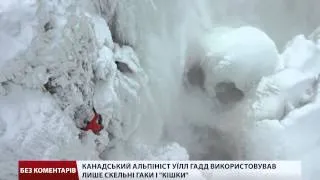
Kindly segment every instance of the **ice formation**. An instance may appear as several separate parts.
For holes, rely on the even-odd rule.
[[[1,24],[2,24],[0,41],[2,54],[0,79],[1,85],[0,111],[1,135],[1,164],[3,177],[15,176],[16,160],[23,159],[96,159],[104,158],[103,154],[105,150],[118,146],[118,142],[127,141],[139,123],[138,105],[141,92],[148,80],[136,54],[131,47],[118,45],[112,41],[111,33],[105,20],[92,10],[94,6],[87,1],[76,2],[72,1],[10,1],[1,3]],[[78,137],[79,131],[78,127],[82,126],[83,120],[90,117],[90,111],[93,104],[103,117],[107,128],[100,137],[96,137],[90,133],[80,141]],[[180,145],[175,144],[161,150],[155,150],[140,158],[157,157],[169,158],[188,159],[187,153]],[[116,61],[124,63],[132,70],[132,74],[125,74],[117,70]],[[175,149],[179,150],[181,158],[171,153]],[[131,143],[132,149],[138,149]],[[134,154],[127,158],[135,158]],[[140,148],[141,154],[145,148]]]
[[[278,53],[275,43],[262,31],[253,27],[242,27],[234,29],[224,29],[220,28],[208,33],[208,35],[204,36],[204,42],[201,43],[204,49],[204,56],[201,63],[204,69],[206,75],[205,88],[209,94],[215,95],[215,88],[219,83],[224,82],[234,83],[235,87],[245,93],[249,92],[255,84],[259,82],[262,77],[272,74],[275,70],[276,65],[279,60]]]
[[[317,179],[319,170],[317,163],[320,137],[317,116],[320,108],[318,94],[320,46],[318,41],[319,30],[315,31],[309,39],[302,35],[295,36],[287,45],[284,52],[279,52],[273,40],[260,28],[248,26],[212,28],[207,1],[162,1],[158,0],[142,1],[100,1],[76,0],[60,1],[13,0],[0,2],[0,105],[0,159],[1,177],[11,178],[16,176],[16,160],[23,159],[123,159],[177,160],[200,159],[302,159],[306,180]],[[93,105],[102,114],[106,128],[99,137],[89,133],[79,139],[79,127],[83,126],[83,121],[92,115],[91,109]],[[199,68],[187,75],[184,73],[195,63],[200,63]],[[186,85],[184,75],[194,78],[190,82],[191,86]],[[199,79],[204,80],[198,84],[201,88],[192,88]],[[235,97],[233,102],[222,97]]]

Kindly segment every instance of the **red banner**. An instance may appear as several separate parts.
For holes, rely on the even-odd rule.
[[[63,180],[79,180],[78,174],[77,165],[76,161],[19,161],[18,172],[19,176],[19,180],[58,180],[56,179]]]

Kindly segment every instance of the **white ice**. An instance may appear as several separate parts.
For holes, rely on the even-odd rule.
[[[320,107],[318,94],[320,47],[318,41],[319,29],[308,38],[303,35],[297,35],[289,42],[283,52],[277,49],[274,35],[269,35],[263,27],[218,25],[211,23],[217,20],[217,16],[212,16],[210,2],[205,0],[193,1],[163,1],[159,0],[143,1],[105,1],[71,0],[65,1],[5,0],[0,2],[0,167],[0,176],[8,179],[16,177],[16,161],[20,159],[114,159],[184,160],[193,159],[302,159],[305,180],[316,180],[320,171],[317,165],[320,138],[318,116]],[[217,102],[215,89],[216,83],[230,81],[244,94],[244,98],[228,106]],[[186,88],[184,82],[184,71],[189,68],[190,61],[202,63],[206,78],[204,91],[196,88]],[[82,139],[78,138],[83,121],[91,116],[90,111],[93,104],[103,117],[105,128],[99,137],[89,132]],[[132,72],[124,73],[118,70],[115,61],[125,63]]]

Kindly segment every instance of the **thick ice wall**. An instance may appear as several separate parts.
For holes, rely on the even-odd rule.
[[[219,153],[226,154],[225,150],[233,146],[229,144],[224,146],[223,142],[230,138],[220,139],[214,142],[217,149],[211,149],[207,144],[211,139],[203,132],[201,128],[207,129],[208,124],[214,124],[214,113],[212,113],[212,101],[201,93],[195,93],[185,100],[180,100],[184,97],[188,96],[182,86],[184,67],[186,60],[186,51],[190,50],[188,45],[196,42],[197,38],[202,36],[202,32],[211,25],[206,14],[206,1],[169,1],[155,0],[153,1],[103,1],[107,4],[100,5],[102,14],[105,15],[113,35],[114,41],[121,45],[132,45],[140,60],[142,69],[145,69],[150,80],[148,86],[150,92],[145,93],[140,104],[143,108],[140,125],[134,136],[147,144],[155,145],[161,143],[164,137],[166,141],[178,140],[179,144],[188,145],[188,150],[193,151],[193,154],[200,153],[199,156],[193,156],[193,158],[204,158],[203,154],[210,154],[210,150],[220,152],[213,156],[219,159]],[[198,142],[202,137],[201,146],[195,147],[193,144]],[[108,11],[115,15],[113,18],[108,16]],[[196,135],[193,130],[199,128]],[[207,103],[201,103],[203,99]],[[201,149],[203,146],[205,150]]]
[[[77,136],[79,131],[75,126],[73,114],[78,104],[85,103],[92,87],[91,80],[93,73],[87,63],[92,63],[95,56],[93,48],[96,39],[89,40],[93,35],[90,20],[83,14],[71,10],[77,5],[70,1],[59,2],[35,1],[9,1],[1,3],[1,24],[6,24],[1,30],[1,47],[2,53],[0,81],[1,85],[1,116],[0,120],[3,125],[0,138],[2,151],[1,161],[2,173],[8,173],[3,176],[9,179],[16,174],[16,170],[10,168],[16,167],[16,161],[20,159],[48,159],[53,158],[74,159],[98,159],[98,154],[95,150],[94,144],[81,144]],[[83,150],[93,152],[88,154],[83,154]]]
[[[39,1],[31,3],[28,7],[19,1],[12,1],[2,13],[1,24],[6,23],[10,27],[19,29],[22,23],[9,14],[14,13],[31,19],[23,21],[32,33],[28,33],[28,39],[17,49],[13,49],[4,54],[0,73],[1,93],[0,100],[2,105],[0,122],[2,126],[0,140],[3,148],[1,160],[4,162],[27,158],[39,159],[43,158],[82,159],[92,159],[107,158],[104,153],[115,147],[120,147],[120,151],[115,154],[121,158],[139,158],[136,154],[131,153],[135,147],[134,139],[141,139],[145,136],[132,136],[140,124],[140,111],[150,111],[147,104],[141,104],[142,97],[149,100],[148,93],[144,96],[142,92],[147,92],[146,84],[148,79],[134,50],[128,46],[120,46],[112,40],[111,33],[107,24],[96,12],[90,1],[65,1],[61,2],[53,1]],[[76,126],[81,126],[84,119],[90,118],[93,103],[103,117],[106,128],[99,137],[89,133],[81,142],[78,138],[79,130]],[[178,151],[183,154],[178,158],[187,159],[188,156],[184,148],[175,144],[167,146],[169,151],[161,151],[162,146],[148,147],[154,150],[142,158],[175,158],[174,152]],[[10,44],[20,41],[21,31],[10,35],[10,29],[1,29],[2,34]],[[125,63],[131,71],[128,73],[121,72],[115,61]],[[17,172],[10,166],[2,172],[13,176]],[[21,4],[30,15],[26,16],[24,11],[18,14]],[[131,148],[122,147],[120,142],[126,142]],[[130,153],[126,157],[121,152]],[[21,149],[21,151],[12,151],[12,149]],[[140,152],[148,152],[141,148]],[[24,89],[23,94],[20,89]],[[16,167],[14,162],[12,167]]]
[[[180,74],[181,70],[177,62],[179,61],[172,61],[174,58],[170,55],[177,55],[176,57],[184,53],[176,53],[174,46],[175,47],[181,47],[184,43],[178,38],[174,39],[179,41],[179,43],[172,43],[171,45],[167,42],[173,42],[171,36],[165,33],[171,32],[172,34],[180,34],[178,32],[185,32],[180,29],[175,27],[183,24],[189,24],[187,23],[179,23],[180,22],[174,19],[171,21],[166,21],[167,17],[173,14],[167,12],[168,16],[164,15],[160,18],[156,20],[152,21],[153,17],[154,19],[159,14],[153,13],[158,11],[152,11],[155,9],[159,10],[159,12],[166,12],[171,11],[170,7],[167,11],[163,11],[161,8],[166,7],[161,5],[162,2],[165,2],[162,5],[168,2],[163,1],[160,3],[160,1],[150,1],[150,4],[144,6],[142,2],[138,2],[142,4],[140,4],[135,6],[126,6],[134,3],[132,1],[126,4],[123,0],[112,4],[110,8],[117,5],[118,2],[121,4],[116,11],[110,10],[116,14],[121,12],[124,14],[118,14],[120,24],[118,24],[116,29],[120,32],[116,39],[123,44],[129,44],[134,45],[134,48],[140,53],[138,53],[141,58],[142,66],[145,68],[150,69],[150,72],[147,72],[151,77],[154,89],[153,89],[156,95],[159,95],[159,108],[158,109],[163,118],[156,119],[158,120],[153,122],[155,126],[149,129],[151,133],[154,130],[159,130],[163,124],[162,123],[164,118],[166,118],[174,122],[169,124],[172,125],[178,121],[173,121],[173,119],[178,118],[180,119],[180,114],[176,115],[177,114],[172,113],[171,109],[177,111],[180,109],[173,106],[169,106],[163,107],[161,106],[171,104],[167,102],[173,102],[168,99],[173,98],[175,93],[172,93],[172,95],[166,97],[160,95],[160,93],[165,92],[178,92],[172,90],[176,87],[173,83],[178,81],[175,81],[181,77],[174,79],[172,75],[174,75],[173,70],[180,76],[182,73]],[[282,139],[277,137],[281,134],[276,131],[269,136],[273,138],[268,139],[270,143],[275,145],[275,148],[268,149],[270,153],[265,153],[266,148],[261,148],[261,153],[256,157],[261,157],[264,155],[269,154],[268,158],[272,159],[275,157],[280,157],[284,154],[283,151],[279,151],[279,149],[282,150],[281,142],[283,142]],[[279,33],[276,35],[288,35],[286,31],[280,33],[280,31],[273,29],[273,26],[279,23],[278,18],[274,21],[268,21],[272,26],[270,26],[274,32]],[[272,2],[265,2],[272,7],[277,8],[278,12],[273,14],[276,16],[282,13],[281,8],[286,6],[277,7],[279,4]],[[272,128],[269,129],[277,128],[277,130],[281,131],[281,124],[277,121],[271,121]],[[159,131],[156,132],[158,133],[154,133],[150,140],[156,140],[158,136]],[[152,127],[150,123],[151,121],[146,121],[142,124],[149,124],[144,126],[147,130],[147,127]],[[270,134],[271,134],[269,130],[265,131],[266,134],[261,135],[262,139]],[[239,2],[239,6],[234,6],[237,8],[241,8],[246,9],[241,6],[243,1],[236,1]],[[276,63],[269,63],[274,66],[271,69],[279,71],[275,67],[278,64]],[[274,49],[272,54],[277,54],[276,48],[272,45],[270,49]],[[273,73],[267,73],[259,76],[258,80],[263,76],[271,75]],[[243,81],[244,77],[241,77],[242,73],[240,73],[239,82]],[[272,139],[279,139],[279,144],[278,142],[274,143]],[[254,65],[260,68],[263,67],[258,63]],[[185,33],[180,33],[181,37],[184,37]],[[257,48],[254,46],[249,49],[251,50]],[[143,132],[140,134],[147,133],[147,131],[142,131]],[[178,17],[182,16],[177,16],[179,20],[184,19]],[[270,14],[269,14],[265,12],[268,18]],[[171,88],[165,88],[164,84],[165,85]],[[281,0],[280,4],[287,4],[282,2]],[[254,5],[249,7],[254,9]],[[153,27],[148,27],[151,23]],[[168,24],[173,26],[168,28]],[[248,13],[249,17],[253,14]],[[178,15],[184,15],[184,12]],[[292,22],[296,21],[294,17]],[[139,31],[139,29],[144,29],[143,31]],[[268,9],[269,13],[273,12]],[[276,39],[277,42],[282,40]],[[126,11],[129,7],[130,11]],[[178,22],[176,23],[170,24],[173,22]],[[144,39],[143,42],[139,40]],[[166,44],[168,46],[161,46]],[[206,118],[205,115],[201,116]],[[176,4],[174,1],[172,4]],[[233,5],[235,3],[229,3]],[[145,16],[149,14],[151,16]],[[268,60],[263,62],[269,62]],[[270,122],[268,120],[266,124]],[[255,59],[254,57],[250,60]],[[261,138],[259,141],[262,142]],[[290,2],[288,0],[289,4],[290,6]],[[175,12],[180,12],[179,10]],[[188,27],[187,25],[183,27]],[[168,43],[163,43],[165,41]],[[185,59],[184,57],[180,59]],[[256,62],[255,60],[251,62]],[[265,68],[261,70],[266,70]],[[163,51],[158,50],[162,49]],[[173,7],[174,5],[170,6]],[[179,21],[182,22],[186,21]],[[155,32],[157,33],[150,33]],[[157,48],[161,47],[163,48]],[[183,65],[183,63],[180,64]],[[271,44],[275,43],[270,43]]]
[[[1,70],[1,101],[5,103],[17,97],[21,99],[26,98],[27,102],[15,102],[15,105],[33,107],[24,109],[3,107],[3,111],[12,113],[1,113],[1,122],[6,129],[1,129],[3,146],[6,157],[22,158],[28,156],[22,152],[12,153],[11,149],[20,147],[34,158],[68,158],[141,159],[189,159],[188,154],[184,148],[174,143],[161,147],[163,129],[170,131],[172,135],[179,135],[180,141],[199,158],[231,158],[241,157],[234,153],[243,140],[239,133],[245,122],[241,113],[247,113],[242,109],[231,111],[223,109],[229,117],[216,117],[211,100],[206,95],[195,92],[181,95],[181,82],[189,37],[196,38],[204,27],[197,12],[204,12],[203,1],[199,3],[180,1],[160,1],[153,1],[107,1],[110,14],[116,14],[119,19],[115,24],[112,15],[106,18],[111,30],[95,11],[94,7],[89,7],[90,11],[84,10],[90,1],[81,1],[82,10],[74,1],[54,2],[43,1],[37,12],[38,19],[27,21],[34,31],[33,41],[27,40],[23,43],[29,45],[7,53],[15,59],[8,58]],[[207,67],[214,68],[220,73],[213,82],[217,84],[221,80],[234,80],[236,85],[244,91],[250,89],[252,84],[272,72],[276,63],[270,63],[277,58],[274,44],[264,33],[256,29],[247,27],[247,31],[226,28],[220,31],[219,37],[215,35],[213,44],[206,46],[213,52],[226,53],[226,60],[212,58],[213,62],[222,62]],[[316,126],[308,128],[314,121],[318,108],[310,110],[307,105],[300,107],[302,111],[306,110],[307,114],[290,118],[296,111],[291,111],[282,123],[267,116],[260,123],[261,129],[257,130],[261,138],[256,143],[268,141],[273,147],[257,146],[257,154],[251,155],[256,158],[301,157],[307,148],[313,148],[317,141]],[[284,74],[277,72],[288,65],[290,59],[276,69],[277,74],[267,77],[274,80],[281,92],[270,92],[270,101],[275,103],[280,101],[277,97],[283,98],[276,110],[288,107],[286,101],[296,105],[302,97],[297,95],[310,89],[314,82],[312,76],[299,76],[310,68],[315,67],[311,72],[319,72],[311,59],[306,60],[307,65]],[[97,109],[104,117],[107,128],[97,140],[104,143],[97,148],[94,141],[98,138],[90,133],[81,145],[77,140],[77,131],[73,123],[84,118],[91,103],[96,105]],[[27,121],[41,126],[29,129],[22,123],[18,123],[16,132],[11,119],[19,119],[19,113],[21,118],[30,115]],[[12,43],[19,41],[19,33],[12,35],[6,29],[1,35],[8,35],[5,39]],[[298,148],[289,137],[296,134],[305,134],[298,139],[306,148]],[[126,64],[132,73],[123,73],[117,66],[116,61]],[[25,132],[25,142],[19,144],[23,139],[15,139],[13,135],[7,132],[14,132],[20,138],[19,132]],[[287,84],[282,81],[292,74],[301,77]],[[308,119],[300,125],[304,128],[299,130],[299,124],[290,125],[290,119],[300,120]],[[30,92],[22,96],[14,90],[17,85]],[[281,145],[283,141],[296,150],[292,153]],[[47,107],[39,118],[34,111],[43,107]],[[82,108],[85,113],[74,118],[74,112]],[[27,150],[35,144],[42,146],[33,152]],[[52,83],[46,85],[46,92],[41,92],[41,86],[49,81]],[[285,92],[294,90],[297,94],[282,96]],[[307,47],[301,50],[316,52],[316,49]],[[313,152],[304,156],[308,159],[317,153]],[[60,141],[61,136],[58,132],[69,137]],[[238,72],[238,77],[225,72]],[[269,106],[276,107],[266,100],[262,100]],[[252,71],[242,71],[241,65]],[[42,135],[45,129],[51,136]],[[275,58],[269,62],[267,54]],[[49,118],[52,109],[55,118]],[[282,127],[289,127],[289,131],[283,131]],[[189,97],[183,101],[179,101],[181,97]],[[69,140],[76,143],[68,146]],[[43,105],[37,101],[47,101]],[[96,152],[102,152],[98,158]],[[39,133],[40,138],[32,133]],[[43,124],[44,119],[50,120]],[[299,49],[292,49],[292,53]],[[256,37],[251,39],[253,33]],[[102,13],[108,13],[102,9]],[[304,142],[304,138],[310,139]],[[6,140],[12,140],[12,144]]]
[[[37,25],[33,27],[36,35],[30,45],[25,47],[33,46],[20,56],[16,56],[14,61],[9,62],[2,72],[4,82],[13,80],[16,83],[29,88],[38,89],[44,89],[54,96],[61,98],[59,102],[62,109],[66,109],[71,108],[72,110],[68,112],[69,116],[73,116],[73,109],[82,104],[90,104],[89,100],[92,95],[92,83],[93,73],[90,65],[96,56],[95,48],[95,40],[90,37],[94,35],[90,23],[89,18],[82,13],[78,14],[76,12],[68,11],[65,9],[75,7],[75,4],[67,4],[71,2],[63,3],[43,3],[41,7],[39,3],[34,6],[39,6],[37,17],[42,17],[37,20]],[[46,14],[50,11],[54,12],[50,15],[41,16],[41,14]],[[74,104],[68,104],[68,101],[72,101]],[[75,99],[80,93],[81,95]]]
[[[133,49],[129,47],[120,47],[112,42],[111,34],[105,21],[94,12],[94,8],[90,9],[90,13],[74,2],[69,1],[61,4],[56,2],[44,3],[38,9],[38,16],[48,11],[52,12],[50,15],[42,16],[35,25],[34,29],[37,34],[32,43],[33,48],[30,48],[20,56],[16,56],[16,61],[23,67],[27,67],[24,71],[20,71],[15,61],[8,63],[7,69],[4,69],[1,79],[4,85],[12,81],[21,83],[20,85],[39,90],[44,83],[46,84],[44,88],[48,94],[52,94],[60,105],[62,109],[67,109],[67,112],[72,113],[77,106],[81,104],[90,104],[92,100],[92,91],[95,81],[107,81],[112,80],[117,82],[112,85],[121,101],[136,101],[139,95],[138,91],[146,81],[146,76],[140,67],[140,63]],[[132,74],[124,74],[116,69],[116,65],[113,61],[120,61],[127,64],[132,71]],[[30,74],[34,69],[38,73],[33,76]],[[87,2],[81,1],[82,5],[91,5]],[[72,99],[72,97],[80,97],[80,99]],[[53,53],[55,56],[48,56]],[[26,61],[21,60],[26,57]],[[16,68],[14,72],[12,68]],[[36,60],[41,59],[41,61]]]
[[[10,1],[9,6],[4,7],[2,2],[1,23],[7,23],[6,29],[2,28],[1,31],[3,36],[1,46],[20,43],[19,47],[14,45],[4,52],[1,67],[1,119],[3,126],[1,135],[2,155],[1,159],[3,163],[15,162],[1,172],[14,175],[16,171],[9,168],[16,167],[17,159],[40,159],[44,158],[83,159],[99,159],[93,137],[89,143],[81,144],[77,136],[79,132],[75,123],[80,119],[74,119],[74,113],[80,105],[91,103],[93,94],[93,84],[92,79],[94,75],[91,67],[97,56],[97,47],[91,19],[82,12],[72,11],[72,7],[76,9],[77,4],[69,1],[61,2],[32,2]],[[27,35],[24,39],[21,35]],[[13,33],[16,29],[20,31]]]
[[[151,80],[148,84],[149,92],[145,94],[141,101],[144,111],[141,115],[142,122],[137,133],[148,143],[158,143],[162,135],[164,125],[175,119],[176,115],[180,113],[174,110],[178,105],[176,99],[180,92],[183,71],[184,69],[186,47],[188,42],[188,37],[196,37],[199,33],[206,25],[205,20],[209,16],[204,16],[203,10],[206,9],[205,1],[186,1],[154,0],[152,1],[104,1],[97,4],[100,8],[102,14],[108,22],[113,36],[114,41],[120,45],[128,45],[133,47],[139,57],[141,65],[145,72]],[[143,134],[150,134],[147,136],[143,136]]]

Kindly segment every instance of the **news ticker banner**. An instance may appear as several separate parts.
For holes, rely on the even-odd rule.
[[[134,179],[138,180],[147,179],[162,179],[197,180],[208,180],[212,179],[217,180],[295,180],[301,180],[301,163],[298,161],[19,161],[18,170],[19,180],[51,180],[55,179],[64,180],[91,180],[108,179],[112,180],[129,179]]]

